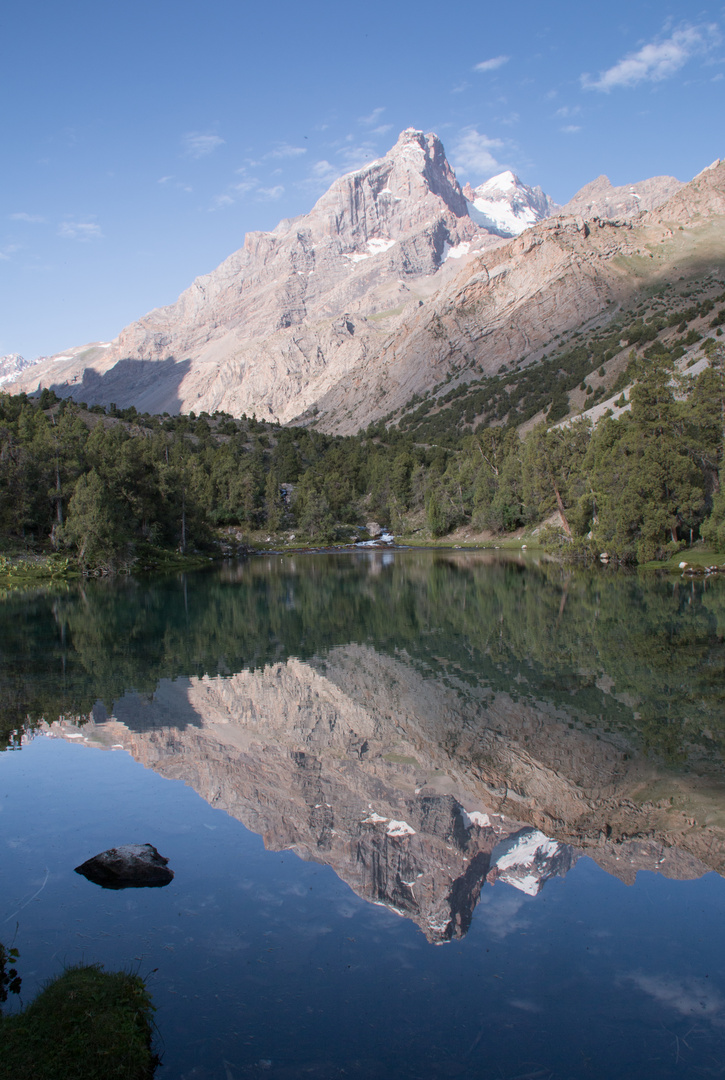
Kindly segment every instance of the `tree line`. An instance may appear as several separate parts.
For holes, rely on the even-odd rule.
[[[348,540],[371,517],[401,536],[415,532],[441,538],[462,524],[499,534],[539,524],[559,511],[561,526],[549,539],[574,552],[606,552],[622,561],[641,562],[669,554],[700,538],[725,549],[725,496],[721,484],[725,422],[725,355],[721,346],[710,351],[710,365],[696,377],[677,374],[671,357],[659,354],[637,362],[629,412],[604,418],[596,427],[582,420],[539,426],[522,438],[514,425],[490,425],[444,446],[416,441],[410,432],[377,424],[357,436],[339,437],[225,415],[139,416],[134,409],[88,408],[44,390],[38,397],[0,395],[0,543],[5,550],[63,551],[86,567],[131,567],[150,550],[189,552],[210,549],[223,527],[286,533],[318,543]]]

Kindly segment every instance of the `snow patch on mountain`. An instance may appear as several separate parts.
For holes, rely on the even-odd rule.
[[[41,357],[36,360],[27,360],[22,355],[15,353],[0,356],[0,386],[10,383],[17,379],[22,372],[47,358]]]
[[[537,895],[547,880],[551,877],[566,871],[572,863],[572,853],[569,847],[549,838],[536,829],[527,829],[503,842],[492,852],[491,862],[494,869],[496,878],[531,896]]]
[[[469,241],[464,241],[452,247],[445,242],[441,260],[442,263],[450,259],[459,259],[465,257],[469,252],[471,246]]]
[[[533,188],[524,184],[512,171],[505,171],[473,189],[467,186],[465,192],[469,216],[479,226],[497,235],[507,238],[517,236],[526,229],[552,214],[556,207],[552,200],[538,187]]]
[[[399,837],[415,835],[416,830],[413,829],[407,822],[393,819],[391,819],[386,830],[387,835],[393,837]]]
[[[368,248],[371,255],[382,253],[390,249],[395,243],[395,239],[385,238],[372,238],[367,241]]]
[[[387,238],[372,238],[367,241],[368,253],[356,253],[345,256],[354,263],[357,263],[368,259],[373,256],[383,253],[391,248],[397,242],[393,239]]]

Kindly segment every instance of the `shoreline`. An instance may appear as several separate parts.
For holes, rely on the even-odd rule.
[[[398,541],[376,543],[302,544],[268,543],[252,540],[238,546],[237,551],[219,550],[212,554],[198,553],[183,556],[175,552],[159,552],[120,569],[103,569],[84,571],[68,557],[55,555],[22,554],[0,555],[0,590],[7,591],[56,585],[95,578],[135,577],[200,570],[212,564],[268,555],[284,557],[307,554],[333,554],[376,551],[426,550],[446,552],[499,552],[503,554],[545,557],[550,561],[572,566],[609,568],[615,570],[664,572],[686,578],[695,578],[725,575],[725,553],[695,546],[677,553],[666,560],[656,560],[642,564],[621,562],[613,558],[602,560],[596,556],[567,558],[559,552],[550,551],[534,537],[509,537],[493,543],[490,539],[462,539],[454,543],[451,538],[437,540],[411,538]]]

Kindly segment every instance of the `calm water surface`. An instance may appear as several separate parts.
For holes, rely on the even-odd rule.
[[[132,967],[147,977],[156,1007],[162,1079],[237,1080],[248,1077],[477,1077],[508,1080],[722,1076],[725,1072],[725,827],[725,584],[571,570],[492,554],[367,551],[336,556],[271,557],[165,580],[102,582],[0,600],[0,729],[11,748],[0,756],[0,940],[18,945],[26,1001],[46,979],[77,960]],[[104,890],[75,874],[73,868],[109,846],[146,841],[168,857],[176,879],[163,889]]]

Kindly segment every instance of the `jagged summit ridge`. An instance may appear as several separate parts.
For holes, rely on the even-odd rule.
[[[527,186],[512,171],[508,170],[491,178],[473,190],[468,184],[464,190],[469,215],[478,225],[504,238],[511,238],[518,235],[526,229],[557,212],[560,208],[540,188]]]
[[[630,230],[654,228],[660,244],[659,206],[669,197],[670,214],[687,223],[701,187],[709,214],[721,214],[721,164],[685,186],[668,176],[618,189],[601,176],[560,209],[540,188],[528,187],[510,170],[476,187],[461,188],[437,135],[407,128],[386,155],[336,180],[308,214],[282,221],[272,232],[250,232],[241,247],[209,274],[197,278],[173,305],[155,310],[124,329],[114,342],[75,348],[19,373],[13,388],[33,391],[44,385],[89,404],[110,402],[148,412],[225,411],[289,423],[315,423],[323,430],[352,434],[460,371],[493,374],[505,364],[537,361],[550,342],[635,287],[617,260],[640,257],[649,241]],[[600,222],[591,236],[584,220]]]
[[[287,422],[300,414],[364,359],[377,353],[385,336],[438,287],[435,280],[451,249],[466,255],[501,242],[500,237],[472,220],[463,194],[438,136],[407,128],[387,155],[336,180],[307,215],[282,221],[272,233],[249,232],[242,246],[211,273],[197,278],[172,306],[155,310],[124,329],[103,355],[93,354],[91,365],[83,366],[84,350],[69,350],[66,357],[34,370],[23,384],[29,389],[51,384],[59,393],[92,403],[112,401],[150,411],[225,410],[238,415],[245,411]]]

